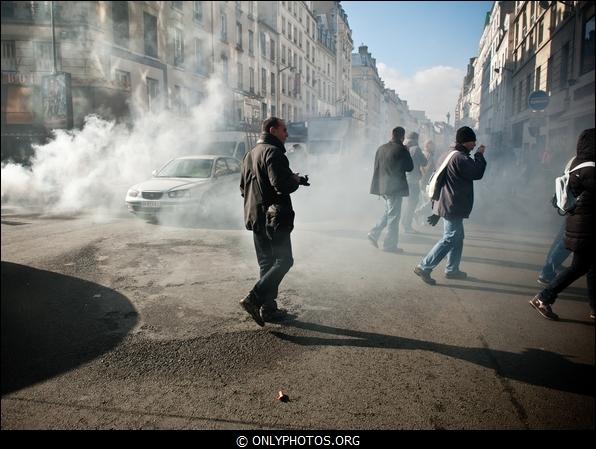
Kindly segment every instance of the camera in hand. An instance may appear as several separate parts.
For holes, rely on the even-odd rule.
[[[304,175],[306,176],[299,176],[299,185],[308,186],[310,186],[309,179],[308,180],[308,175]]]

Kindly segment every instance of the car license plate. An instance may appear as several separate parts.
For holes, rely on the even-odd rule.
[[[143,201],[143,207],[152,208],[159,208],[160,206],[160,202],[158,201]]]

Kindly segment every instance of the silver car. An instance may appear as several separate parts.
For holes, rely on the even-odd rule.
[[[237,159],[232,157],[213,155],[202,155],[175,158],[171,160],[158,170],[153,171],[151,179],[132,186],[127,192],[125,200],[129,211],[136,215],[153,222],[165,215],[177,215],[187,217],[203,218],[207,214],[225,209],[226,198],[240,198],[239,189],[241,162]]]

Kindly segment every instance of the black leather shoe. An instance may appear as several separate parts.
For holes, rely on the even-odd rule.
[[[430,277],[430,272],[425,271],[420,268],[420,267],[416,266],[413,272],[417,275],[426,283],[433,286],[436,285],[436,281]]]
[[[467,273],[462,271],[456,271],[454,272],[446,273],[445,276],[448,279],[467,279]]]
[[[264,327],[265,323],[259,312],[260,306],[255,305],[251,300],[251,295],[248,296],[239,302],[241,306],[254,320],[259,326]]]
[[[265,322],[277,322],[289,320],[290,316],[286,309],[278,309],[270,311],[261,309],[261,316]]]

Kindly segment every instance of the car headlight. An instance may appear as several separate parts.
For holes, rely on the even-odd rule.
[[[188,190],[176,190],[168,192],[168,197],[171,198],[181,198],[190,197],[190,191]]]
[[[136,197],[140,195],[140,192],[134,189],[129,189],[127,193],[127,196],[134,197]]]

